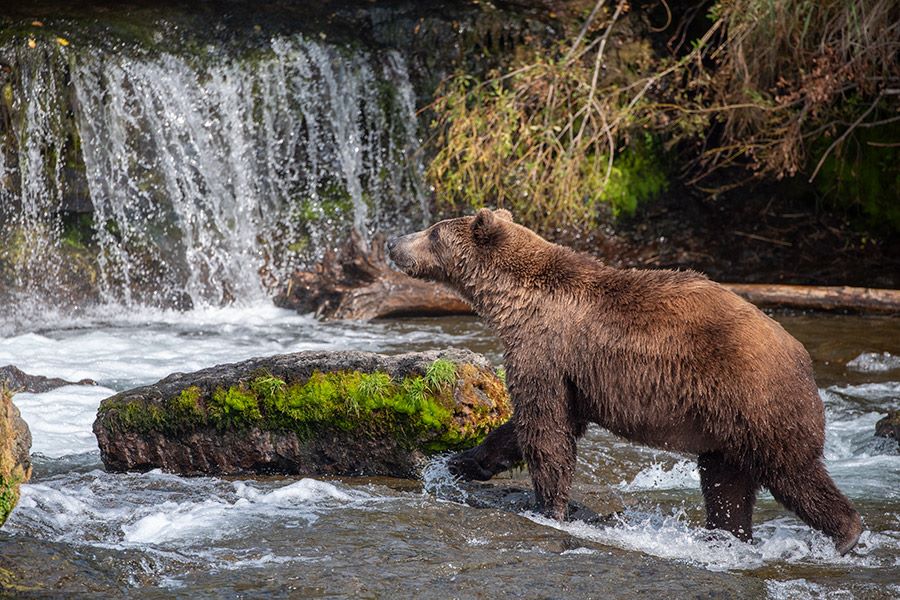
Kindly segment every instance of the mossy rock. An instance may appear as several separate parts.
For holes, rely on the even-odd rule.
[[[4,523],[18,501],[20,484],[27,481],[31,474],[30,456],[31,438],[29,429],[22,419],[18,410],[12,402],[12,393],[6,388],[0,385],[0,527]]]
[[[486,358],[468,351],[448,350],[390,356],[359,352],[308,352],[253,359],[186,374],[175,374],[149,386],[117,394],[102,401],[94,427],[105,466],[112,471],[141,471],[156,468],[187,475],[215,474],[224,475],[273,473],[315,475],[416,476],[422,459],[431,454],[468,448],[480,442],[487,433],[510,418],[511,406],[506,388]]]

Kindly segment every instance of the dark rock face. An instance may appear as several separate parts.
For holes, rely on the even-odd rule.
[[[50,378],[42,376],[30,375],[12,365],[0,367],[0,385],[5,385],[8,389],[33,393],[43,393],[67,385],[96,385],[96,382],[90,379],[86,379],[76,382],[72,382],[57,378]]]
[[[271,473],[314,475],[377,475],[407,477],[416,475],[420,461],[428,454],[471,447],[509,418],[511,411],[507,390],[485,358],[467,351],[447,350],[391,356],[359,352],[308,352],[275,356],[222,365],[187,374],[176,373],[152,385],[117,394],[102,401],[94,427],[105,466],[112,471],[141,471],[157,468],[185,475]]]
[[[875,435],[881,437],[892,439],[900,443],[900,411],[896,410],[889,410],[888,415],[877,421],[875,428]]]
[[[2,525],[18,501],[18,492],[20,484],[29,480],[31,475],[30,450],[32,440],[28,426],[21,417],[19,410],[12,402],[12,394],[0,385],[0,525]]]

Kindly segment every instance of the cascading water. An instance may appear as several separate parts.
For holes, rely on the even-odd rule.
[[[33,49],[22,43],[0,50],[0,60],[12,66],[13,75],[5,87],[10,125],[0,157],[4,253],[3,260],[13,292],[33,297],[41,282],[55,277],[65,239],[63,199],[72,185],[62,171],[67,162],[76,162],[87,182],[92,217],[90,246],[95,250],[96,295],[101,302],[162,305],[212,305],[257,299],[280,284],[294,267],[311,262],[355,227],[367,237],[377,230],[403,225],[398,219],[418,221],[425,217],[413,95],[403,58],[394,51],[372,52],[331,45],[298,35],[272,38],[266,46],[237,57],[211,46],[197,57],[158,52],[87,49],[80,52],[44,41]]]

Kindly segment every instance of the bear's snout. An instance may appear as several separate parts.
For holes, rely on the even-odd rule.
[[[415,277],[432,277],[435,267],[434,258],[429,247],[428,238],[422,231],[401,236],[394,237],[387,241],[386,246],[387,254],[397,268],[408,275]]]
[[[408,240],[409,236],[396,236],[389,239],[386,243],[387,254],[397,267],[401,270],[408,273],[409,269],[415,261],[411,258],[408,246]]]

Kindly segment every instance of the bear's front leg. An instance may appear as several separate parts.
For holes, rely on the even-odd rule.
[[[576,462],[577,439],[585,430],[584,424],[580,423],[572,412],[572,394],[563,381],[553,386],[544,381],[527,386],[519,382],[512,388],[518,441],[523,455],[528,465],[534,488],[539,511],[552,518],[559,520],[565,519]]]
[[[447,462],[448,468],[453,475],[465,480],[474,480],[485,481],[490,479],[498,473],[508,470],[523,460],[517,437],[514,419],[511,419],[504,424],[489,433],[481,444],[473,448],[456,454],[450,457]]]

